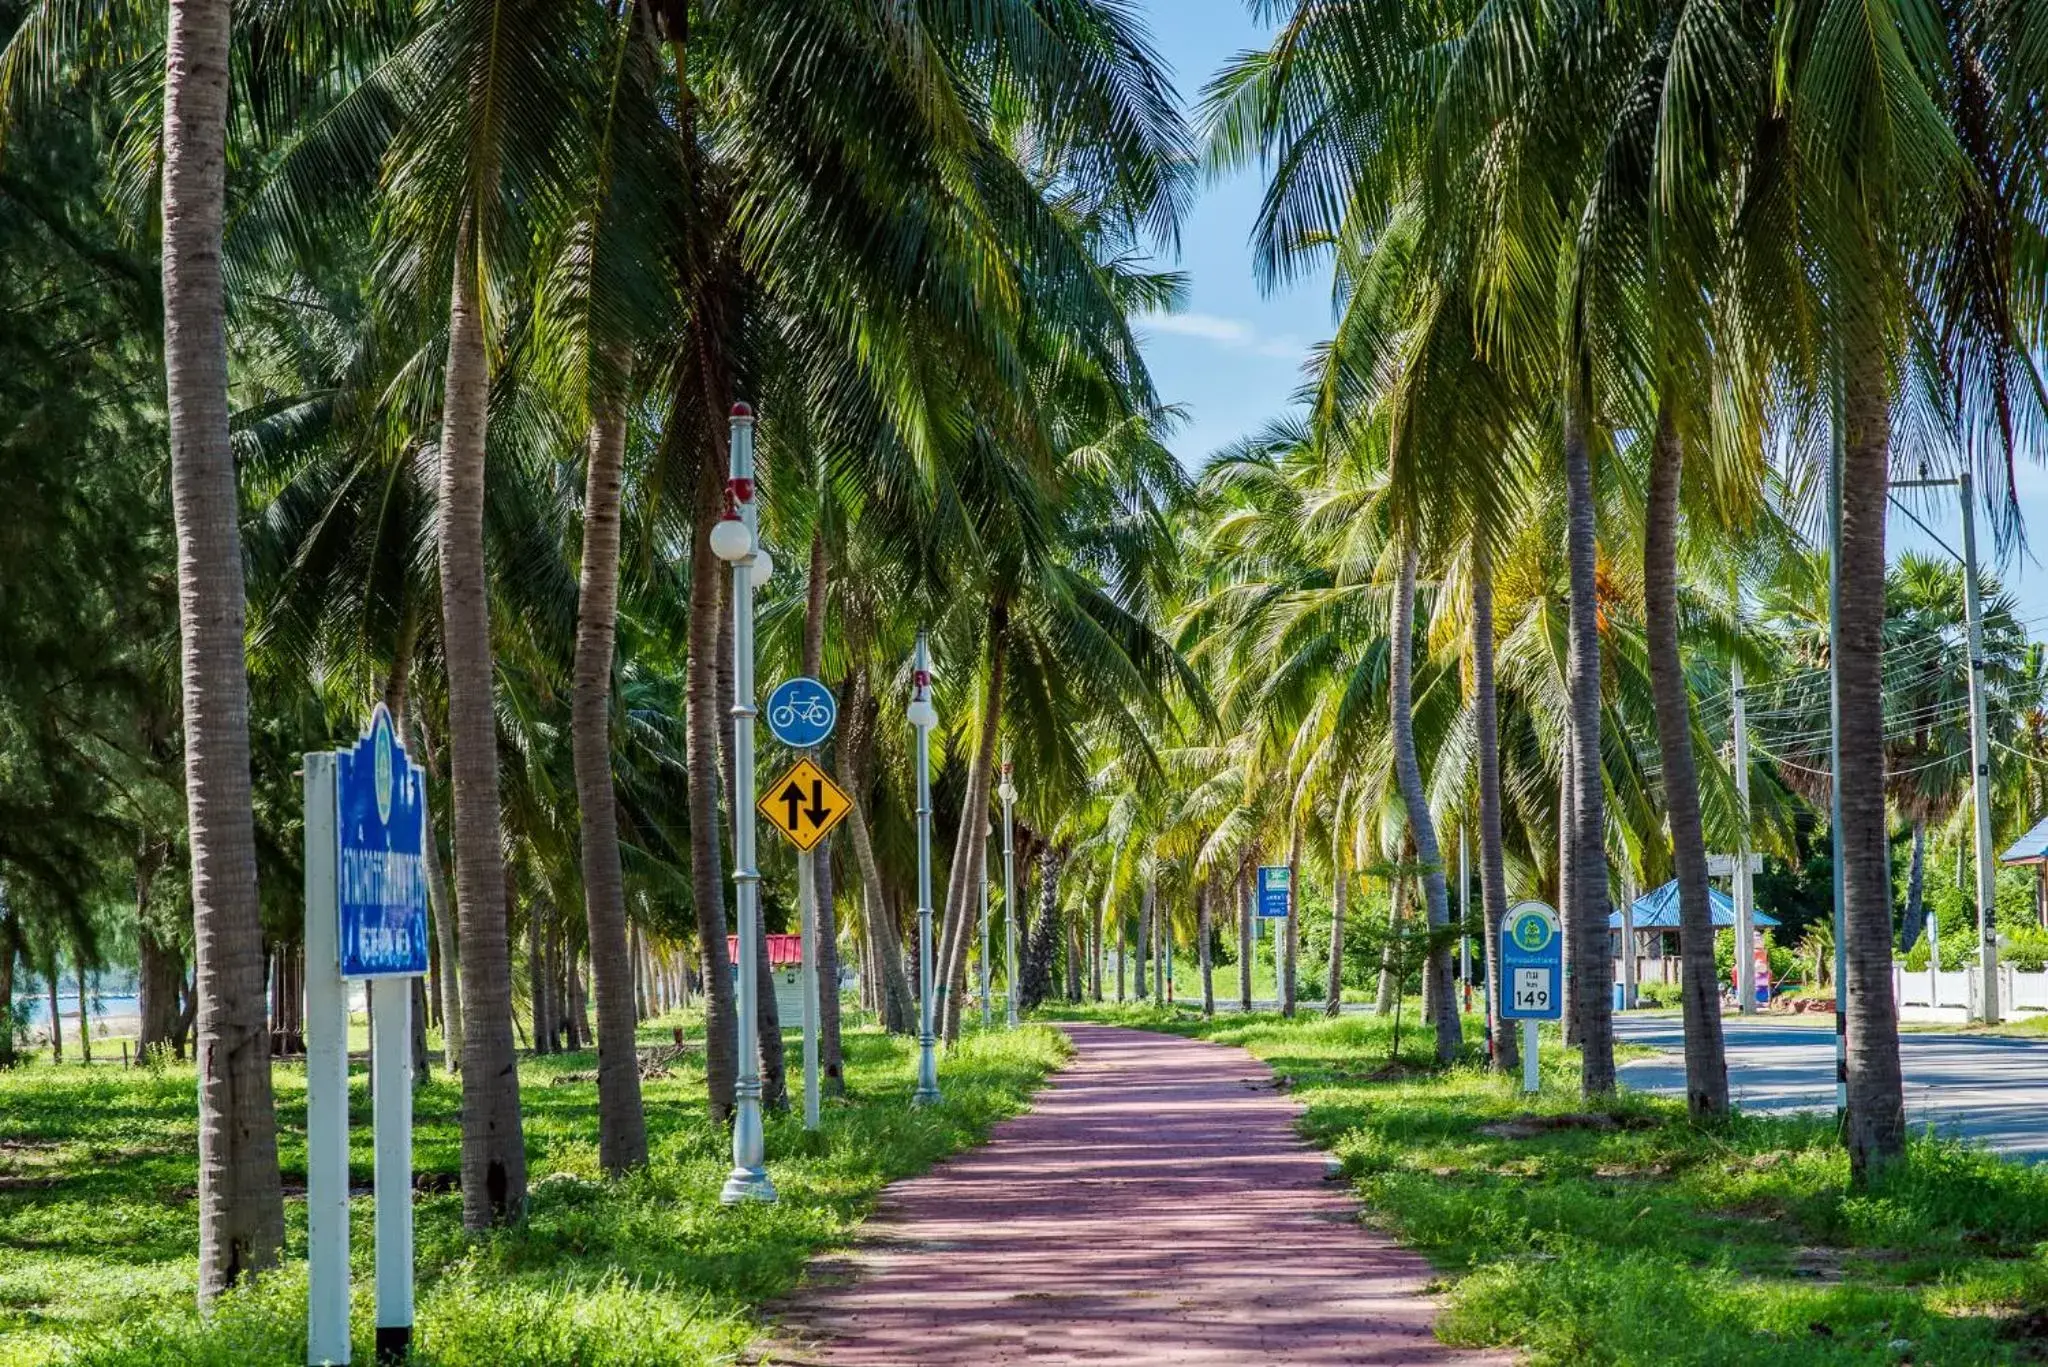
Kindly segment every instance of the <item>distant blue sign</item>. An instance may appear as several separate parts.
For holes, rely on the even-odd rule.
[[[1263,919],[1284,919],[1289,913],[1291,898],[1291,870],[1286,866],[1261,866],[1258,871],[1257,915]]]
[[[1510,1020],[1556,1020],[1562,1017],[1563,977],[1563,944],[1557,912],[1541,902],[1526,901],[1511,907],[1501,927],[1501,1017]]]
[[[775,738],[794,749],[808,749],[821,744],[830,736],[836,723],[836,700],[830,689],[818,680],[800,676],[784,681],[770,695],[767,708],[768,725]]]
[[[352,979],[420,975],[428,972],[427,887],[423,856],[426,831],[425,783],[420,769],[410,761],[396,737],[389,712],[380,703],[357,745],[336,755],[337,871],[341,976]]]

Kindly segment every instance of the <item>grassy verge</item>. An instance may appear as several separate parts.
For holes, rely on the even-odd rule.
[[[1434,1073],[1423,1037],[1405,1032],[1401,1068],[1388,1069],[1388,1025],[1374,1018],[1218,1017],[1128,1008],[1089,1012],[1093,1017],[1245,1046],[1271,1064],[1306,1105],[1304,1133],[1340,1158],[1372,1221],[1428,1255],[1441,1270],[1449,1302],[1438,1332],[1456,1344],[1517,1346],[1533,1364],[1998,1364],[2048,1362],[2048,1167],[2027,1168],[1945,1140],[1915,1139],[1908,1160],[1874,1191],[1855,1193],[1828,1120],[1741,1117],[1717,1133],[1692,1129],[1680,1104],[1630,1092],[1590,1110],[1576,1098],[1577,1056],[1545,1036],[1543,1093],[1532,1099],[1471,1063]]]
[[[1018,1110],[1065,1050],[1055,1031],[1033,1026],[1018,1032],[971,1033],[942,1062],[943,1106],[911,1110],[912,1046],[869,1030],[845,1035],[849,1098],[827,1106],[822,1131],[807,1136],[797,1115],[769,1117],[769,1169],[782,1197],[774,1207],[720,1208],[716,1197],[729,1165],[729,1140],[706,1120],[700,1055],[645,1085],[652,1162],[623,1183],[601,1180],[596,1150],[594,1054],[521,1059],[521,1079],[533,1197],[523,1227],[474,1240],[460,1230],[458,1084],[440,1073],[416,1095],[418,1306],[415,1361],[423,1367],[670,1367],[731,1361],[760,1327],[756,1307],[791,1288],[812,1253],[844,1241],[883,1186],[983,1137],[993,1122]],[[304,1360],[304,1072],[282,1064],[276,1072],[289,1231],[286,1266],[200,1321],[192,1307],[196,1278],[195,1080],[191,1069],[31,1068],[0,1077],[0,1367],[289,1367]],[[357,1362],[371,1361],[371,1202],[366,1194],[351,1202]],[[352,1078],[351,1183],[366,1192],[371,1178],[369,1102],[361,1063]],[[644,1032],[648,1042],[668,1038],[667,1021]]]

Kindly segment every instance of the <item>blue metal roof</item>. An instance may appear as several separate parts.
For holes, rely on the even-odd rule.
[[[2019,864],[2048,862],[2048,818],[2044,818],[2018,840],[2000,856],[2000,862],[2006,864]]]
[[[1675,879],[1635,901],[1632,908],[1633,927],[1637,930],[1679,929],[1679,907],[1678,886]],[[1709,889],[1712,923],[1715,928],[1733,928],[1735,924],[1735,906],[1730,894],[1710,884]],[[1754,924],[1763,927],[1777,926],[1779,921],[1757,909],[1754,913]],[[1617,910],[1610,914],[1609,928],[1617,930],[1622,928],[1621,912]]]

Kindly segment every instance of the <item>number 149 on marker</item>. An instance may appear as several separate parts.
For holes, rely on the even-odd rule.
[[[1518,1012],[1545,1012],[1551,1008],[1551,973],[1543,968],[1521,968],[1514,971],[1513,986],[1513,1005]]]

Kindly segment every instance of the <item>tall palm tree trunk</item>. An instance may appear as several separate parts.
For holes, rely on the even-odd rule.
[[[1427,923],[1432,936],[1425,963],[1425,997],[1435,1032],[1437,1062],[1450,1063],[1462,1043],[1462,1024],[1452,987],[1450,951],[1437,934],[1449,924],[1447,888],[1439,845],[1422,778],[1413,730],[1413,694],[1414,604],[1419,553],[1411,544],[1403,554],[1390,628],[1390,711],[1396,776],[1422,872]]]
[[[1905,909],[1900,928],[1900,948],[1902,952],[1910,951],[1924,929],[1925,911],[1923,898],[1924,888],[1925,819],[1916,816],[1912,823],[1912,840]],[[2037,893],[2043,885],[2037,880]]]
[[[1248,852],[1239,865],[1237,880],[1238,932],[1239,936],[1238,971],[1239,1005],[1242,1012],[1248,1013],[1252,1010],[1253,987],[1252,963],[1254,948],[1253,914],[1251,886],[1251,858]]]
[[[864,670],[856,670],[849,678],[845,690],[851,722],[840,749],[840,772],[853,799],[845,821],[862,879],[862,899],[869,954],[879,990],[881,1015],[885,1031],[906,1034],[916,1027],[912,988],[905,967],[903,948],[874,850],[865,811],[871,793],[867,775],[873,753],[877,711]]]
[[[707,449],[699,475],[691,558],[689,649],[685,670],[687,725],[685,743],[688,790],[692,887],[705,1007],[707,1089],[710,1114],[715,1123],[729,1124],[734,1111],[737,1070],[737,1019],[728,932],[721,840],[719,790],[720,722],[716,657],[720,635],[722,563],[709,546],[709,531],[722,517],[722,477],[713,453]]]
[[[249,751],[244,586],[238,525],[239,496],[230,442],[221,240],[224,209],[230,5],[224,0],[171,0],[167,31],[162,198],[162,269],[172,502],[176,537],[187,807],[197,963],[199,1087],[199,1297],[202,1302],[276,1261],[285,1235],[264,997],[264,952],[259,914]]]
[[[512,1035],[511,980],[506,931],[492,655],[483,532],[488,376],[478,283],[475,221],[466,218],[457,249],[452,289],[440,462],[438,533],[453,786],[457,890],[465,997],[461,1168],[465,1225],[474,1231],[520,1219],[526,1200],[526,1167],[518,1080]]]
[[[944,1036],[949,1043],[957,1041],[966,980],[967,944],[971,937],[970,901],[977,871],[982,867],[988,829],[989,800],[1001,714],[1006,658],[1004,642],[1008,618],[1007,600],[1000,591],[990,601],[987,622],[989,661],[979,740],[968,772],[967,791],[949,871],[937,987],[943,1008]]]
[[[1886,370],[1882,352],[1865,340],[1850,344],[1843,395],[1841,556],[1838,599],[1840,655],[1834,662],[1840,710],[1839,802],[1841,807],[1848,1016],[1847,1140],[1853,1181],[1864,1184],[1904,1155],[1905,1121],[1891,973],[1892,941],[1890,870],[1886,836],[1881,674],[1884,618],[1885,532],[1890,432]]]
[[[1149,995],[1147,968],[1148,958],[1153,939],[1153,919],[1156,895],[1156,885],[1148,872],[1141,891],[1140,908],[1135,939],[1135,995],[1141,1001]]]
[[[1106,885],[1103,898],[1093,907],[1090,964],[1090,996],[1092,1001],[1099,1003],[1103,1001],[1104,925],[1110,894],[1110,886]]]
[[[1299,822],[1290,822],[1287,868],[1289,873],[1287,914],[1284,921],[1284,963],[1281,986],[1281,1013],[1290,1019],[1296,1012],[1298,991],[1299,914],[1299,860],[1301,833]]]
[[[1346,842],[1342,818],[1342,796],[1333,815],[1332,864],[1333,885],[1331,938],[1326,973],[1324,1015],[1334,1018],[1340,1014],[1342,1005],[1344,939],[1348,899],[1349,876],[1346,860]]]
[[[1475,542],[1472,564],[1472,629],[1476,726],[1478,738],[1480,865],[1485,941],[1484,947],[1490,1032],[1493,1042],[1492,1065],[1496,1071],[1510,1072],[1519,1067],[1519,1047],[1512,1028],[1501,1018],[1500,933],[1507,909],[1497,693],[1495,674],[1493,597],[1490,549],[1482,539]]]
[[[1202,997],[1202,1014],[1205,1019],[1213,1017],[1215,1005],[1212,946],[1212,894],[1214,890],[1214,876],[1204,881],[1197,893],[1198,957]]]
[[[1652,448],[1645,513],[1644,582],[1649,663],[1665,796],[1678,887],[1684,1036],[1688,1110],[1695,1123],[1716,1120],[1727,1114],[1729,1101],[1705,847],[1690,727],[1687,685],[1679,649],[1677,534],[1683,447],[1668,407],[1661,404]]]
[[[1582,1054],[1582,1090],[1589,1096],[1612,1092],[1615,1085],[1610,994],[1611,971],[1607,954],[1604,794],[1602,788],[1596,505],[1594,499],[1591,453],[1581,412],[1574,400],[1566,420],[1564,446],[1568,491],[1568,542],[1570,573],[1569,691],[1571,720],[1571,862],[1569,906],[1570,941],[1567,947],[1575,971],[1572,986]]]
[[[815,914],[814,931],[815,974],[818,985],[818,1049],[822,1094],[837,1097],[845,1092],[836,914],[830,838],[819,843],[813,853]],[[829,560],[822,524],[814,530],[810,550],[803,655],[804,673],[815,679],[823,679]]]
[[[600,401],[589,435],[571,722],[591,971],[597,1004],[598,1118],[601,1165],[614,1176],[647,1163],[648,1152],[637,1056],[633,961],[628,933],[610,750],[609,713],[617,604],[625,419],[622,403],[609,395]]]

